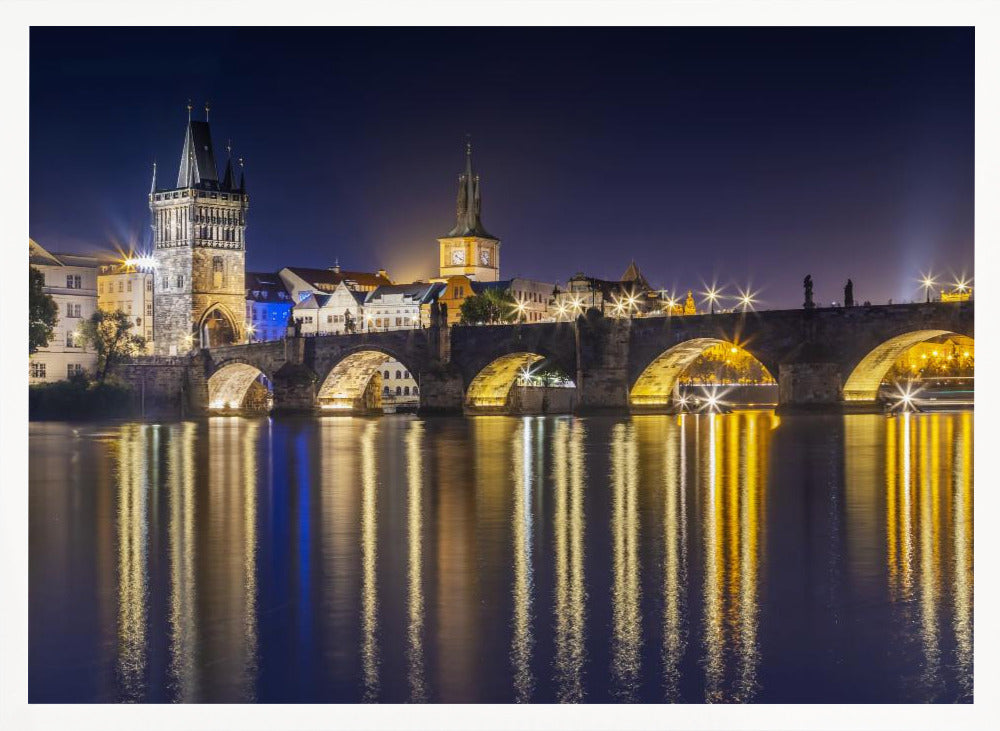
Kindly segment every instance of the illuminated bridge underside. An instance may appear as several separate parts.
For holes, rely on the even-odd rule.
[[[318,399],[323,406],[349,409],[361,406],[363,394],[372,377],[382,364],[391,358],[381,351],[361,351],[347,356],[332,369],[319,390]]]
[[[476,375],[468,388],[465,406],[477,409],[503,409],[506,405],[511,387],[521,372],[532,364],[544,359],[543,356],[532,353],[513,353],[496,359]]]
[[[241,363],[232,363],[224,366],[211,376],[208,381],[209,401],[209,407],[213,409],[232,408],[240,408],[251,384],[263,373],[254,366]]]
[[[678,379],[689,366],[710,347],[724,343],[723,340],[711,338],[696,338],[681,343],[665,351],[644,370],[632,388],[629,396],[630,404],[638,406],[669,406]]]
[[[920,330],[898,336],[887,341],[870,352],[855,368],[844,385],[843,396],[846,401],[872,401],[876,399],[879,387],[883,379],[895,361],[914,345],[938,336],[950,334],[947,330]]]

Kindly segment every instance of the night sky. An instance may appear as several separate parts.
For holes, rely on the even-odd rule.
[[[190,97],[199,120],[207,98],[221,176],[227,137],[245,161],[250,205],[247,236],[247,269],[271,271],[290,265],[372,270],[384,266],[398,282],[437,274],[437,242],[454,224],[455,192],[468,132],[482,183],[484,225],[502,239],[501,274],[562,282],[576,272],[617,279],[633,257],[654,286],[685,292],[716,280],[730,293],[750,282],[766,307],[801,306],[803,275],[812,273],[818,303],[841,299],[844,281],[853,278],[856,300],[919,299],[919,272],[973,275],[974,151],[974,32],[970,29],[224,29],[31,29],[30,236],[52,251],[85,251],[150,242],[147,196],[153,159],[158,161],[161,188],[175,182]]]

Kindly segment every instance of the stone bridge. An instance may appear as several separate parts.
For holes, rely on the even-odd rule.
[[[187,359],[184,397],[190,409],[239,408],[250,385],[262,375],[272,384],[274,410],[307,412],[319,409],[363,410],[365,394],[381,364],[390,358],[400,361],[417,379],[421,412],[503,411],[513,382],[524,369],[558,370],[576,382],[578,410],[669,410],[677,378],[707,347],[728,342],[744,348],[764,365],[778,382],[780,410],[849,410],[875,407],[879,384],[896,358],[912,345],[946,333],[974,336],[974,302],[965,302],[789,310],[633,319],[608,319],[593,311],[570,322],[392,331],[381,333],[311,337],[200,350]]]

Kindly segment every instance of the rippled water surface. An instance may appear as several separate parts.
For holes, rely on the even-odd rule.
[[[29,696],[32,702],[93,701],[432,701],[854,702],[971,701],[973,665],[973,421],[971,412],[907,416],[777,417],[766,411],[712,416],[605,418],[540,417],[243,419],[234,416],[170,424],[30,425]]]

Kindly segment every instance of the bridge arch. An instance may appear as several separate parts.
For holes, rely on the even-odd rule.
[[[417,382],[416,395],[420,395],[420,386],[417,372],[411,368],[406,359],[402,358],[390,349],[365,345],[346,351],[327,372],[317,392],[317,402],[321,408],[348,411],[376,411],[381,409],[382,383],[381,367],[385,363],[394,360],[402,364]]]
[[[198,332],[201,348],[210,348],[240,343],[241,332],[235,317],[228,307],[220,303],[215,303],[207,308],[199,321]]]
[[[473,411],[505,412],[509,405],[512,388],[519,379],[531,378],[534,374],[547,373],[546,365],[551,363],[552,371],[560,375],[562,384],[571,384],[574,389],[576,384],[570,381],[554,361],[534,352],[523,351],[504,354],[494,359],[478,371],[465,391],[465,409]],[[546,379],[532,385],[547,385]],[[565,411],[565,403],[559,409]],[[568,398],[567,403],[572,402],[572,398]]]
[[[242,359],[231,359],[220,364],[208,379],[208,406],[211,410],[234,409],[244,408],[247,396],[254,382],[263,376],[269,383],[270,377],[255,365]]]
[[[656,408],[669,407],[680,378],[687,369],[710,348],[721,345],[737,347],[750,354],[773,379],[774,374],[752,351],[741,345],[717,337],[695,337],[678,343],[659,354],[642,370],[629,390],[629,405],[633,407]]]
[[[937,329],[922,329],[908,332],[889,338],[867,352],[851,370],[844,383],[843,390],[844,401],[855,402],[873,402],[877,399],[880,385],[894,363],[912,347],[920,343],[945,335],[964,335],[951,330]]]

